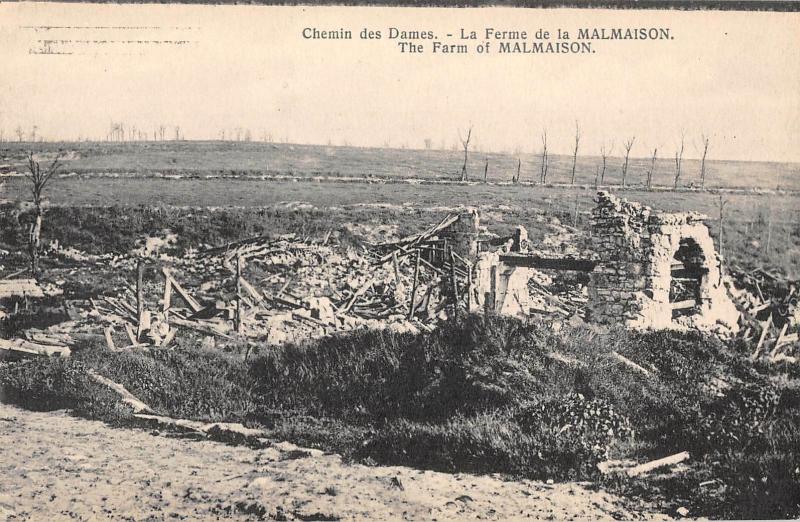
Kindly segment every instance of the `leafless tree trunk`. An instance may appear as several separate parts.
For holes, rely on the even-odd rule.
[[[575,185],[576,167],[577,153],[578,153],[580,138],[580,129],[578,121],[576,121],[575,139],[575,143],[573,153],[573,157],[571,177],[571,185]]]
[[[38,161],[34,159],[32,151],[28,156],[28,167],[29,171],[27,177],[31,184],[31,189],[35,213],[34,222],[31,226],[29,236],[29,252],[31,264],[31,272],[35,278],[39,272],[39,255],[41,239],[41,230],[44,211],[43,204],[43,192],[53,175],[59,170],[61,165],[59,161],[61,155],[57,155],[51,164],[43,172]]]
[[[38,128],[35,124],[34,126],[33,124],[31,132],[31,137],[30,141],[33,142],[35,142]]]
[[[678,150],[675,154],[675,170],[674,185],[674,189],[677,189],[680,180],[682,163],[682,158],[684,150],[685,142],[685,133],[682,133],[681,137],[680,146]]]
[[[709,146],[709,138],[703,134],[702,138],[703,146],[703,153],[701,161],[701,170],[700,174],[701,184],[701,188],[704,189],[705,187],[705,178],[706,172],[705,167],[705,163]]]
[[[541,184],[545,184],[547,178],[549,165],[548,164],[547,136],[546,128],[541,135],[542,147],[541,159],[540,182]]]
[[[646,186],[647,190],[650,190],[652,187],[652,180],[654,172],[657,155],[657,148],[658,147],[654,148],[650,167],[647,173]]]
[[[613,152],[614,145],[612,141],[611,147],[607,150],[604,142],[601,146],[602,169],[601,171],[599,180],[600,184],[604,184],[604,177],[606,172],[607,166],[607,159],[609,155]]]
[[[175,133],[175,141],[180,141],[181,139],[180,126],[176,126],[174,127]]]
[[[512,179],[513,183],[515,184],[519,183],[521,167],[521,158],[518,158],[518,168],[517,166],[516,176],[513,176]]]
[[[489,162],[488,158],[485,159],[484,178],[484,183],[487,183],[488,171]]]
[[[19,142],[23,142],[24,132],[21,127],[22,126],[17,126],[15,130],[15,134],[17,135],[18,141]]]
[[[626,185],[626,180],[627,172],[629,161],[629,157],[631,149],[635,141],[635,136],[632,136],[630,139],[624,142],[624,147],[626,152],[623,166],[622,171],[622,186],[625,187]]]
[[[460,181],[464,182],[468,180],[467,167],[468,159],[468,155],[469,145],[471,137],[472,128],[470,125],[466,139],[462,138],[459,132],[459,138],[461,142],[464,152],[464,162],[461,170]]]

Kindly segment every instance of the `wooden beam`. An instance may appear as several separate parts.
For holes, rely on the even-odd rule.
[[[534,255],[516,254],[507,254],[499,256],[500,261],[508,265],[518,267],[571,271],[590,272],[598,265],[598,261],[587,259],[563,258],[556,258],[542,257]]]
[[[453,308],[453,319],[457,319],[458,315],[458,300],[459,302],[457,279],[456,271],[455,267],[456,263],[455,253],[451,251],[451,282],[452,286]]]
[[[671,303],[672,310],[680,310],[693,308],[699,304],[696,299],[688,299],[690,300],[685,300]]]
[[[96,373],[93,369],[89,369],[88,372],[89,376],[96,382],[103,385],[116,392],[122,398],[122,402],[129,405],[134,411],[134,413],[143,413],[141,412],[153,413],[152,409],[133,395],[123,386],[114,382],[107,378]]]
[[[627,470],[626,474],[631,477],[635,477],[662,467],[674,465],[688,459],[690,456],[688,452],[682,452],[673,455],[636,466]]]
[[[132,344],[138,344],[138,340],[130,324],[129,323],[125,323],[125,329],[128,336]]]
[[[413,317],[415,311],[416,305],[415,301],[418,284],[421,252],[417,249],[415,261],[415,266],[413,278],[413,282],[409,307],[408,319],[411,320]]]
[[[649,377],[651,375],[649,370],[648,370],[625,357],[613,350],[609,355],[620,362],[624,364],[630,368],[635,370]]]
[[[768,318],[762,323],[762,330],[757,345],[751,359],[755,360],[758,356],[761,350],[761,348],[766,338],[768,332],[772,324],[772,315],[770,314]]]
[[[193,313],[199,312],[203,307],[178,283],[178,281],[174,279],[166,268],[162,268],[162,272],[166,278],[168,278],[174,289],[189,306]]]
[[[242,288],[241,284],[242,276],[241,274],[242,270],[242,259],[241,255],[237,255],[236,260],[236,298],[235,321],[235,330],[238,334],[242,332]]]
[[[21,355],[30,355],[69,357],[71,351],[68,347],[60,345],[51,345],[36,343],[20,339],[6,340],[8,339],[0,339],[0,350],[4,350]]]
[[[137,340],[141,338],[143,331],[144,298],[143,295],[143,285],[144,263],[142,259],[139,259],[137,263],[136,294],[136,302],[137,306],[136,310],[137,322]]]
[[[110,326],[104,329],[104,334],[107,346],[111,351],[116,351],[116,347],[113,338],[113,327]]]

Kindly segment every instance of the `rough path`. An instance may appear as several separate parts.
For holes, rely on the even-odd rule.
[[[617,498],[603,492],[594,492],[575,484],[547,484],[530,481],[506,482],[492,476],[454,475],[401,467],[375,467],[342,464],[340,457],[283,443],[261,450],[229,446],[218,442],[181,440],[140,430],[110,428],[102,423],[74,418],[66,412],[31,412],[0,403],[0,520],[193,520],[226,519],[253,520],[264,518],[315,520],[361,519],[377,520],[518,519],[522,518],[556,520],[585,519],[665,519],[663,515],[625,511]]]

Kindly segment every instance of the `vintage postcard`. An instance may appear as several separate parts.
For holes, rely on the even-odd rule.
[[[0,484],[0,520],[542,520],[797,519],[800,515],[800,17],[796,2],[609,2],[490,5],[276,5],[0,2]]]

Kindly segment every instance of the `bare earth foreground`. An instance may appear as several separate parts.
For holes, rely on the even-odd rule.
[[[400,467],[377,467],[343,464],[338,456],[281,443],[262,450],[231,446],[217,442],[183,440],[133,429],[116,429],[99,422],[78,419],[63,411],[43,413],[27,411],[0,403],[0,520],[98,520],[245,519],[274,518],[294,520],[389,519],[440,520],[469,518],[503,520],[523,518],[559,520],[580,519],[666,519],[665,515],[633,512],[623,508],[619,498],[575,484],[547,484],[529,481],[508,482],[492,476],[455,475]]]

